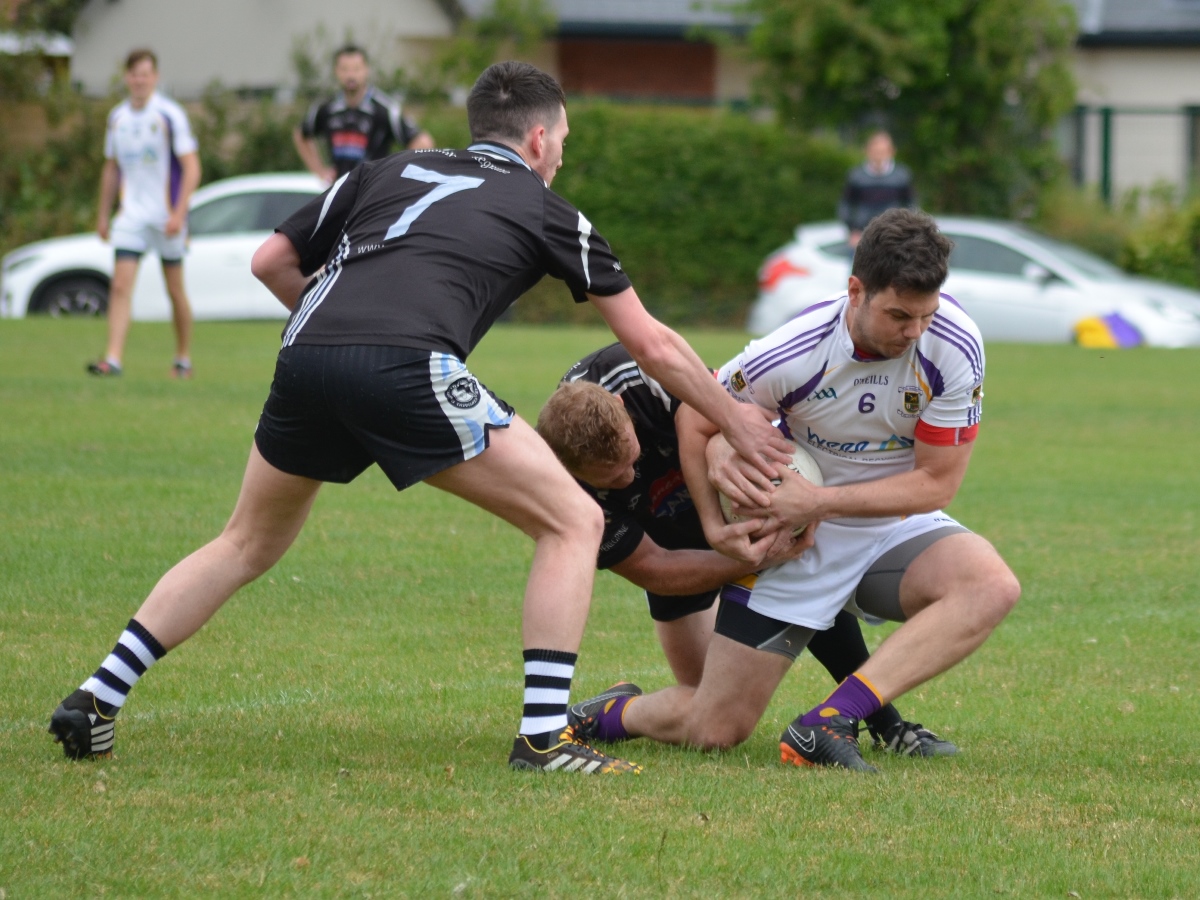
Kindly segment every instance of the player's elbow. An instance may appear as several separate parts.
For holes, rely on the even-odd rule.
[[[289,239],[277,233],[267,239],[255,252],[251,260],[251,273],[259,281],[269,286],[288,268],[299,268],[299,257]]]

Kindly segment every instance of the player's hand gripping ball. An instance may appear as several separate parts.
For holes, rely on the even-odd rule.
[[[823,477],[817,463],[805,447],[793,442],[793,449],[792,460],[786,467],[793,471],[817,487],[823,486]],[[742,522],[744,518],[733,513],[733,502],[722,492],[718,491],[718,497],[723,517],[727,523]],[[802,535],[808,523],[794,527],[793,534],[796,538]],[[781,484],[781,479],[777,478],[772,480],[775,485]]]

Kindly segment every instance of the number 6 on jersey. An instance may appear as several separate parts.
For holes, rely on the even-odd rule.
[[[450,176],[414,165],[409,163],[401,173],[402,177],[438,185],[434,189],[407,208],[385,234],[384,241],[406,234],[414,221],[432,204],[456,192],[477,188],[485,182],[483,178],[464,176]]]

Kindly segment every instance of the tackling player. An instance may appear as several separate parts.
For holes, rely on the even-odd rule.
[[[940,294],[951,244],[926,215],[896,208],[880,215],[863,232],[845,295],[818,304],[748,348],[719,370],[720,380],[735,397],[781,418],[781,429],[813,452],[826,484],[819,488],[785,470],[768,508],[746,509],[745,513],[770,516],[780,528],[819,522],[814,547],[798,558],[722,588],[715,630],[700,684],[601,703],[585,729],[601,741],[644,735],[665,742],[707,747],[731,747],[749,736],[795,656],[816,631],[827,630],[850,597],[865,613],[904,624],[825,700],[794,720],[781,737],[782,760],[798,765],[823,765],[870,771],[857,744],[858,721],[962,660],[981,644],[1018,601],[1020,584],[990,544],[940,511],[953,499],[965,474],[980,421],[984,360],[979,330],[952,298]],[[729,463],[709,428],[680,430],[681,463],[707,535],[714,548],[745,559],[747,538],[728,535],[711,481],[731,496],[762,480],[759,474]]]
[[[191,378],[190,344],[193,317],[184,284],[182,262],[187,240],[187,217],[190,198],[199,183],[201,174],[197,145],[182,107],[157,92],[158,75],[156,55],[148,49],[133,50],[126,59],[124,79],[129,97],[110,112],[107,123],[97,225],[98,236],[113,244],[115,258],[107,309],[107,343],[104,358],[87,364],[87,372],[97,376],[121,375],[123,352],[131,320],[131,300],[141,257],[147,252],[158,253],[170,302],[177,345],[171,374],[178,378]],[[119,212],[110,224],[110,213],[119,194]]]
[[[493,64],[479,77],[468,98],[468,121],[474,143],[466,150],[411,150],[356,168],[282,224],[254,255],[253,271],[292,312],[235,509],[222,534],[171,569],[157,584],[100,668],[54,711],[49,728],[71,759],[111,753],[114,717],[148,667],[200,629],[234,592],[272,567],[299,534],[322,482],[348,482],[376,462],[399,490],[421,481],[464,498],[523,530],[536,544],[524,598],[525,706],[509,760],[514,768],[590,772],[640,772],[639,766],[605,756],[579,740],[566,718],[570,684],[590,599],[603,516],[534,431],[469,372],[463,362],[494,321],[523,293],[548,273],[565,280],[576,302],[592,302],[641,367],[726,430],[731,443],[768,474],[788,456],[785,443],[757,411],[732,401],[680,336],[648,315],[606,241],[580,212],[548,188],[561,164],[568,127],[562,90],[553,78],[525,63]]]
[[[812,545],[812,528],[799,543],[792,541],[790,529],[777,529],[775,538],[754,542],[750,562],[729,557],[711,550],[680,469],[678,427],[696,414],[642,371],[619,342],[596,351],[574,365],[539,413],[537,429],[567,469],[604,510],[605,526],[596,568],[609,569],[645,590],[651,620],[678,685],[695,688],[700,682],[716,615],[715,601],[721,586],[794,557]],[[870,657],[856,616],[840,610],[831,629],[817,632],[807,646],[810,652],[839,683]],[[917,723],[905,722],[893,705],[887,704],[864,720],[878,747],[906,755],[937,756],[954,754],[957,748]],[[598,702],[641,693],[635,685],[625,683],[609,689]],[[733,535],[752,534],[761,523],[753,520],[719,528]],[[573,705],[568,715],[583,720],[593,713],[597,699]]]

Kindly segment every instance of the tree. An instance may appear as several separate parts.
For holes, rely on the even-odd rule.
[[[750,54],[763,66],[758,90],[785,122],[806,128],[826,126],[861,139],[863,131],[881,126],[891,131],[904,161],[913,167],[924,206],[940,211],[1005,216],[1020,214],[1029,204],[1034,190],[1062,170],[1053,142],[1053,129],[1074,103],[1075,90],[1068,59],[1076,32],[1074,8],[1067,0],[745,0],[737,6],[753,22],[748,39]]]

